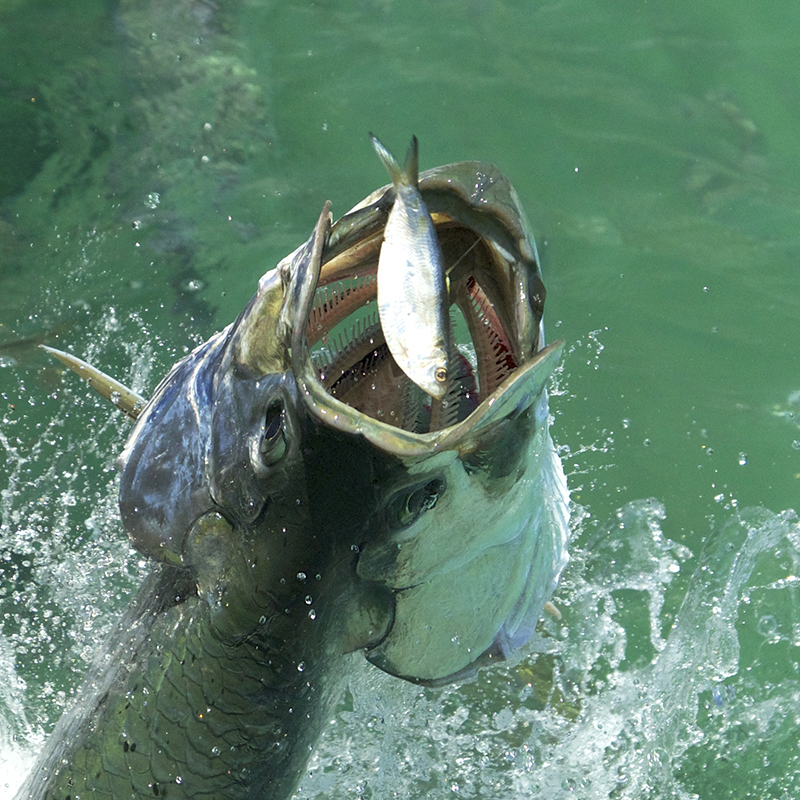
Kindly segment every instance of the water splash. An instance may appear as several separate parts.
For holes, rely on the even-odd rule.
[[[90,391],[78,378],[59,379],[56,369],[43,359],[5,373],[7,405],[0,426],[0,460],[4,482],[0,494],[0,761],[3,776],[0,797],[12,796],[46,737],[81,682],[98,646],[120,609],[126,605],[142,577],[145,565],[122,535],[117,507],[117,476],[112,464],[130,429],[124,417]],[[153,354],[145,336],[130,335],[137,321],[117,319],[115,309],[108,309],[89,329],[89,342],[79,354],[100,364],[110,361],[110,351],[119,350],[118,332],[124,328],[122,349],[122,361],[130,364],[137,383],[146,381]]]
[[[724,797],[722,785],[763,798],[795,798],[800,780],[796,734],[800,716],[800,528],[794,515],[726,507],[729,521],[710,534],[700,555],[664,535],[665,509],[655,500],[641,500],[624,506],[607,525],[595,525],[586,512],[576,508],[580,542],[555,601],[562,615],[542,621],[537,644],[541,654],[483,672],[474,683],[436,690],[415,686],[380,673],[354,653],[351,690],[315,751],[297,798],[418,798],[456,796],[468,798],[583,798],[601,800]],[[6,412],[0,431],[0,453],[9,479],[0,496],[0,611],[3,623],[0,658],[0,764],[9,766],[0,795],[11,797],[47,733],[78,685],[116,610],[126,604],[146,565],[127,545],[118,526],[113,460],[130,428],[124,420],[77,382],[63,382],[45,402],[28,400],[27,375],[21,372],[13,409]],[[118,330],[141,321],[120,319],[109,309],[81,356],[105,365],[110,347],[130,367],[135,389],[146,392],[153,356],[145,329],[132,336]],[[798,679],[786,680],[786,663],[792,664]]]
[[[738,513],[709,536],[699,558],[662,534],[663,508],[655,501],[637,501],[622,508],[613,522],[586,539],[557,597],[564,621],[547,620],[539,631],[550,652],[506,668],[487,670],[473,684],[435,691],[403,684],[361,666],[351,684],[351,694],[318,747],[297,798],[461,797],[472,798],[575,798],[627,800],[720,796],[719,786],[735,787],[738,796],[795,797],[800,779],[796,741],[800,681],[769,682],[770,670],[791,651],[799,673],[800,637],[800,527],[793,512],[775,515],[759,508]],[[675,612],[665,611],[676,591],[683,597]],[[762,783],[771,758],[773,779]],[[754,769],[738,769],[751,761]],[[682,573],[693,564],[691,577]]]

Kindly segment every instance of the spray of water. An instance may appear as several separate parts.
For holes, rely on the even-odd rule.
[[[468,798],[574,798],[628,800],[707,797],[721,785],[744,789],[735,777],[739,765],[753,759],[763,777],[766,751],[776,762],[772,784],[754,786],[752,797],[797,797],[796,731],[800,683],[772,685],[761,676],[774,662],[774,649],[800,646],[796,596],[800,572],[800,528],[793,513],[775,515],[760,509],[741,511],[711,534],[698,558],[662,535],[663,507],[649,499],[625,505],[611,523],[589,538],[575,558],[557,599],[563,618],[543,625],[541,632],[547,655],[532,655],[518,664],[484,672],[474,684],[436,691],[401,684],[366,668],[357,671],[348,699],[319,746],[297,798],[413,798],[457,796]],[[665,597],[678,577],[686,579],[683,600],[674,616],[664,612]],[[690,577],[680,575],[691,564],[695,565]]]
[[[354,653],[348,694],[315,750],[297,800],[443,797],[620,800],[715,797],[791,798],[800,796],[797,730],[800,723],[800,527],[794,514],[728,508],[729,519],[709,533],[702,552],[694,553],[663,535],[664,508],[655,500],[625,504],[607,524],[597,524],[580,508],[574,510],[577,546],[555,601],[562,617],[543,620],[533,652],[517,662],[483,671],[473,683],[434,690],[409,684],[381,673]],[[79,685],[91,657],[147,568],[140,556],[131,551],[118,526],[113,460],[130,428],[120,416],[74,381],[59,382],[47,393],[20,370],[0,427],[0,449],[6,481],[0,493],[0,775],[0,797],[12,797],[45,737]],[[102,365],[123,340],[130,372],[119,376],[146,393],[153,354],[148,335],[119,335],[120,320],[109,310],[79,355]],[[787,660],[799,677],[787,681]]]
[[[3,372],[6,407],[0,426],[0,455],[4,480],[0,495],[0,775],[0,797],[12,797],[45,738],[79,686],[99,643],[138,585],[146,565],[121,534],[116,501],[117,477],[112,463],[130,428],[124,418],[75,379],[61,380],[57,368],[33,351],[28,364],[13,362]],[[104,364],[123,324],[111,308],[92,327],[83,357]],[[126,320],[125,340],[139,343],[121,346],[137,382],[146,381],[153,354],[145,336],[131,336],[130,327],[140,328],[138,321]]]

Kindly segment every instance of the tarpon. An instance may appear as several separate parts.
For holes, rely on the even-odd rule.
[[[153,561],[152,572],[96,659],[74,705],[63,717],[16,798],[148,798],[229,800],[290,797],[348,676],[348,665],[360,654],[390,674],[427,685],[451,681],[508,656],[528,641],[566,561],[568,495],[561,465],[550,437],[546,385],[561,355],[561,342],[543,346],[541,324],[544,294],[536,252],[513,189],[495,167],[470,161],[423,172],[418,184],[451,271],[449,292],[458,356],[447,397],[437,406],[397,367],[372,308],[384,229],[395,203],[395,190],[385,186],[333,224],[326,204],[309,240],[260,279],[257,291],[237,320],[175,365],[145,405],[87,365],[71,363],[107,396],[125,396],[124,410],[137,420],[119,461],[121,522],[135,547]]]
[[[418,140],[414,135],[403,168],[374,135],[370,134],[373,146],[392,179],[396,196],[385,227],[377,273],[377,297],[380,323],[391,355],[406,375],[429,395],[441,399],[447,391],[449,323],[447,312],[449,305],[443,257],[432,219],[418,188]]]

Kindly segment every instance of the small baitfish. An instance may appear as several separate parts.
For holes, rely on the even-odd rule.
[[[513,653],[527,643],[567,561],[568,497],[562,466],[550,437],[547,384],[561,357],[562,342],[544,345],[541,321],[545,294],[533,241],[527,233],[516,195],[506,179],[489,164],[464,162],[423,172],[415,191],[427,205],[443,257],[450,266],[448,293],[390,297],[383,321],[373,312],[387,240],[385,226],[399,208],[396,189],[379,189],[334,223],[327,203],[308,241],[261,278],[256,292],[237,320],[175,365],[147,402],[93,367],[62,353],[54,353],[136,421],[119,461],[121,521],[129,540],[152,563],[152,572],[98,654],[74,703],[63,716],[17,796],[18,800],[165,798],[169,800],[289,800],[304,772],[310,752],[339,700],[355,660],[363,657],[391,675],[428,686],[458,680]],[[396,302],[417,321],[433,311],[419,306],[424,301],[460,318],[445,403],[433,400],[399,367],[388,343],[387,320],[399,319]],[[422,282],[414,259],[400,259],[392,267]],[[406,342],[430,357],[429,338]]]
[[[446,310],[449,305],[443,257],[432,219],[418,188],[418,140],[414,135],[403,167],[374,135],[370,134],[373,146],[392,179],[395,193],[395,200],[386,223],[377,274],[377,297],[380,321],[389,351],[403,372],[418,386],[431,396],[441,399],[447,390],[449,322]]]

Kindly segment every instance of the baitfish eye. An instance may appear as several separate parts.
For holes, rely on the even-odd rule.
[[[260,446],[260,454],[263,463],[268,466],[273,465],[282,458],[287,449],[284,431],[284,408],[281,400],[274,400],[268,406],[265,419],[264,430]]]
[[[445,481],[441,479],[434,479],[411,492],[397,495],[390,503],[390,517],[396,526],[403,527],[410,525],[430,509],[434,508],[440,496],[445,492]]]

